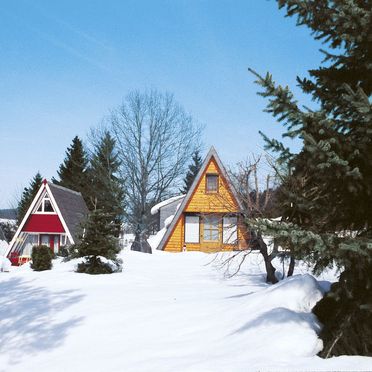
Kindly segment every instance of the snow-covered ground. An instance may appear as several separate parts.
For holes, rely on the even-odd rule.
[[[5,240],[0,240],[0,256],[3,256],[8,248],[9,245],[8,244]]]
[[[32,272],[27,264],[8,273],[0,273],[0,371],[225,371],[284,370],[372,370],[372,358],[354,357],[342,357],[323,360],[315,356],[322,345],[315,332],[319,325],[309,310],[322,295],[321,288],[315,279],[306,273],[285,280],[274,286],[265,284],[259,256],[251,254],[243,272],[232,278],[226,278],[223,271],[215,266],[221,263],[221,257],[211,263],[214,256],[196,252],[173,254],[159,251],[152,255],[126,251],[121,254],[124,264],[123,272],[110,275],[91,276],[73,272],[74,262],[64,263],[55,260],[53,271]]]

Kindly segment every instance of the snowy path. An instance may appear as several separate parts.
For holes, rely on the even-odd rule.
[[[227,280],[213,265],[206,265],[213,257],[201,253],[169,254],[161,252],[153,255],[123,252],[124,270],[119,274],[100,276],[89,276],[72,272],[72,264],[55,264],[53,271],[37,273],[24,268],[0,276],[0,371],[242,371],[264,369],[322,370],[343,369],[372,370],[372,358],[348,357],[325,361],[313,356],[321,347],[314,331],[317,325],[309,310],[321,294],[315,281],[309,276],[298,276],[270,287],[263,283],[261,270],[252,259],[245,274]]]

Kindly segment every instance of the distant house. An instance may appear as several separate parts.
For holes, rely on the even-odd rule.
[[[156,224],[157,230],[161,230],[165,225],[166,220],[170,218],[168,217],[174,216],[177,210],[177,207],[181,204],[182,200],[185,196],[184,194],[180,195],[174,196],[161,202],[156,205],[151,209],[151,213],[156,219]]]
[[[247,247],[248,233],[242,221],[242,205],[233,187],[226,171],[215,149],[212,146],[188,193],[182,198],[179,208],[175,211],[175,215],[156,249],[173,252],[179,252],[183,250],[190,250],[211,252],[243,249]]]
[[[31,253],[32,247],[36,245],[47,245],[54,253],[58,253],[59,249],[63,246],[67,246],[76,243],[80,232],[81,225],[88,212],[88,210],[81,193],[54,184],[44,180],[43,183],[24,217],[13,238],[5,255],[11,260],[12,264],[16,265],[23,262],[29,258]]]

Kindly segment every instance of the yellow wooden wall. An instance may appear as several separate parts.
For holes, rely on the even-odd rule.
[[[184,210],[187,213],[196,213],[205,214],[212,213],[222,215],[228,213],[234,213],[238,211],[238,206],[232,193],[217,164],[213,158],[212,158],[208,165],[190,199]],[[204,242],[196,244],[187,243],[187,250],[210,252],[247,248],[244,237],[246,234],[246,230],[240,220],[238,227],[238,245],[225,245],[219,242]],[[174,229],[165,245],[164,251],[181,252],[184,244],[184,215],[181,215]],[[219,174],[219,182],[218,193],[206,193],[206,173]],[[201,224],[201,229],[200,233],[203,237],[203,224]]]

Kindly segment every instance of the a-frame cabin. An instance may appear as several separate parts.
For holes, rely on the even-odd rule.
[[[231,250],[246,249],[249,235],[242,221],[242,205],[233,187],[226,171],[215,149],[212,147],[208,153],[190,189],[184,198],[157,249],[172,252],[179,252],[184,250],[193,251],[213,252]]]
[[[33,245],[45,245],[51,248],[54,253],[58,253],[59,249],[63,246],[67,246],[77,243],[81,225],[88,212],[88,210],[81,193],[54,184],[44,180],[40,188],[18,228],[13,238],[5,255],[9,258],[13,265],[17,265],[29,259]]]

